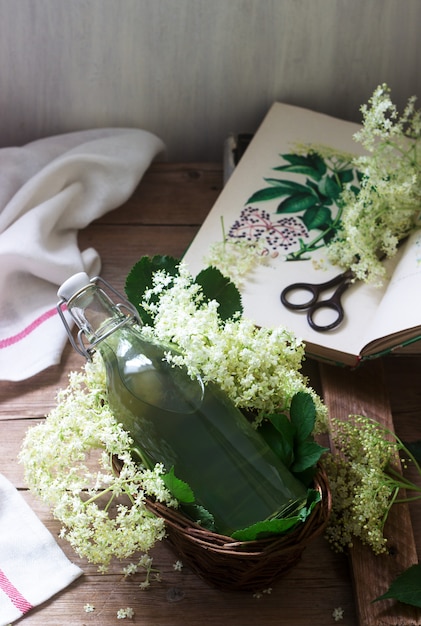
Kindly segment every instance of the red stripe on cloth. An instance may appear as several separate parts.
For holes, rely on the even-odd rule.
[[[14,586],[1,569],[0,570],[0,589],[4,591],[14,605],[23,615],[33,608],[33,607],[22,595]]]
[[[36,319],[19,333],[13,336],[0,340],[0,349],[6,348],[22,340],[35,330],[38,327],[57,313],[56,307],[47,311]]]

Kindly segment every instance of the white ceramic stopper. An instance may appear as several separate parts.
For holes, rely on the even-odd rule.
[[[57,293],[58,297],[63,300],[67,301],[78,291],[90,284],[90,279],[86,272],[81,272],[75,274],[67,279],[60,287]]]

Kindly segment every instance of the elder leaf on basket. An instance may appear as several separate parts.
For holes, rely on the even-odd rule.
[[[298,511],[294,509],[293,511],[284,511],[285,516],[270,519],[255,523],[247,528],[235,531],[231,536],[238,541],[248,541],[265,538],[270,536],[283,534],[291,530],[300,523],[304,523],[308,518],[312,512],[315,506],[321,499],[320,492],[314,489],[309,489],[308,491],[306,504]]]
[[[260,432],[268,444],[284,463],[302,482],[308,486],[314,476],[316,465],[322,455],[327,449],[318,444],[314,439],[313,434],[316,421],[316,409],[313,399],[308,393],[299,392],[292,397],[289,413],[289,417],[285,414],[272,414],[260,425]]]
[[[179,503],[181,508],[187,516],[197,523],[199,523],[202,527],[212,531],[215,530],[215,521],[213,515],[206,509],[202,506],[196,503],[196,498],[194,493],[190,486],[184,481],[178,478],[174,472],[174,467],[172,467],[168,473],[162,475],[162,479],[166,487],[171,494]]]
[[[195,497],[193,491],[187,483],[176,477],[174,471],[174,467],[172,467],[169,472],[163,475],[163,480],[166,487],[170,492],[179,502],[186,503],[194,503]]]

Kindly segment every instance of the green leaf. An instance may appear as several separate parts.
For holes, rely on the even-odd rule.
[[[326,176],[320,181],[319,185],[319,189],[322,194],[330,198],[335,199],[339,196],[342,190],[335,177],[333,176]]]
[[[386,593],[375,599],[373,602],[375,602],[387,599],[395,599],[403,603],[417,607],[421,607],[421,564],[415,564],[406,570],[393,581]]]
[[[213,515],[205,508],[202,506],[194,503],[192,504],[183,504],[181,508],[185,514],[197,523],[207,530],[211,531],[215,531],[215,523]]]
[[[308,193],[308,188],[310,181],[306,181],[305,185],[297,182],[285,179],[269,178],[264,178],[265,182],[267,182],[273,186],[284,190],[286,195],[297,193]]]
[[[263,421],[259,428],[259,432],[273,451],[281,460],[288,469],[294,460],[294,428],[286,415],[280,414],[269,415],[267,420]]]
[[[145,290],[152,287],[152,275],[158,270],[164,270],[171,275],[176,276],[178,273],[179,260],[169,256],[156,255],[152,257],[144,256],[132,267],[126,279],[125,286],[125,292],[128,299],[137,309],[142,321],[146,324],[153,324],[153,318],[140,306]]]
[[[305,193],[299,193],[292,195],[288,198],[279,204],[276,212],[279,214],[282,213],[293,213],[304,212],[309,208],[315,206],[319,201],[317,197],[311,192]]]
[[[242,313],[243,309],[241,295],[236,286],[215,267],[208,267],[200,272],[195,278],[195,282],[201,286],[203,294],[208,301],[215,300],[219,303],[218,313],[222,320],[224,321],[230,318],[237,312]]]
[[[319,155],[315,153],[312,153],[307,155],[285,154],[280,155],[284,160],[293,165],[299,166],[300,165],[309,167],[318,171],[321,177],[326,172],[327,168],[324,159]]]
[[[323,230],[328,228],[332,222],[331,212],[329,208],[323,205],[324,206],[315,206],[309,207],[301,218],[307,229],[310,230],[316,229]]]
[[[235,539],[241,541],[249,541],[263,538],[275,535],[281,535],[286,533],[293,529],[299,523],[304,523],[311,514],[314,508],[321,498],[319,491],[314,489],[309,489],[307,493],[307,499],[306,504],[302,507],[298,513],[289,517],[277,518],[273,518],[258,522],[246,528],[235,531],[231,536]]]
[[[285,196],[289,196],[300,190],[287,181],[278,181],[275,179],[268,179],[268,181],[272,186],[261,189],[256,192],[248,199],[247,203],[255,203],[264,201],[268,201],[281,198]],[[304,186],[294,183],[297,187],[301,187],[305,190]]]
[[[337,174],[341,182],[342,186],[352,181],[354,177],[354,173],[353,169],[347,169],[345,170],[339,171]]]
[[[323,453],[327,451],[327,448],[321,446],[316,442],[312,440],[306,440],[298,443],[294,449],[295,456],[295,460],[291,466],[291,470],[294,474],[303,472],[308,469],[316,465]]]
[[[310,166],[306,165],[285,165],[274,168],[278,171],[282,171],[286,172],[302,174],[308,176],[313,179],[317,181],[321,179],[321,173],[316,169]]]
[[[194,493],[188,484],[175,476],[174,471],[174,467],[172,467],[170,471],[162,476],[165,485],[170,492],[179,502],[184,503],[193,503],[195,499]]]
[[[292,397],[290,408],[290,416],[291,422],[295,430],[295,437],[297,442],[301,442],[307,439],[311,434],[314,428],[316,416],[316,408],[313,399],[310,394],[304,391],[299,391]]]
[[[281,535],[292,529],[300,520],[297,515],[296,517],[281,519],[274,519],[258,522],[244,529],[235,531],[231,536],[238,541],[250,541],[274,535]]]

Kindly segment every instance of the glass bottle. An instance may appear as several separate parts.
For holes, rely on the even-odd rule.
[[[168,472],[173,468],[176,477],[188,483],[195,495],[197,503],[209,511],[214,516],[216,532],[227,535],[259,521],[278,516],[305,503],[307,493],[303,484],[296,479],[275,455],[260,435],[217,385],[210,383],[205,386],[200,378],[192,379],[185,368],[169,364],[164,356],[168,348],[144,338],[135,309],[107,283],[98,277],[90,280],[87,274],[79,273],[68,279],[59,289],[58,295],[61,299],[57,306],[74,348],[89,359],[96,349],[105,363],[108,400],[115,417],[130,434],[134,442],[132,453],[145,467],[151,467],[160,461]],[[78,344],[74,340],[63,312],[64,303],[79,329]],[[115,303],[108,294],[109,290],[123,302]]]

